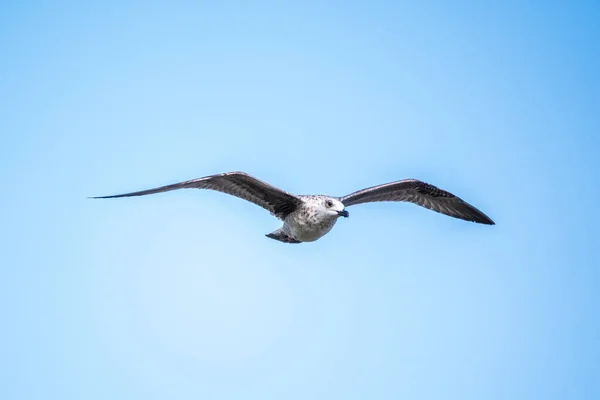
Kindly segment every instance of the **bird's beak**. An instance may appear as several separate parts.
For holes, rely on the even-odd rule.
[[[344,210],[342,211],[338,211],[338,215],[341,216],[345,217],[345,218],[349,217],[349,215],[348,211]]]

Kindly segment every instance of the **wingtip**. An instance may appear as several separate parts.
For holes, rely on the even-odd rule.
[[[487,225],[496,225],[496,223],[490,218],[486,216],[485,216],[482,218],[474,220],[474,222]]]

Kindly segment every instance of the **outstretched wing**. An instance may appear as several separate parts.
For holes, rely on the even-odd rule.
[[[195,179],[147,190],[109,196],[93,197],[96,198],[115,198],[147,195],[174,190],[187,188],[208,189],[214,190],[229,194],[249,201],[267,210],[277,217],[283,219],[295,210],[303,202],[300,198],[279,189],[255,178],[243,172],[230,172]]]
[[[484,224],[492,225],[496,224],[490,218],[476,208],[454,195],[448,192],[421,181],[413,179],[408,179],[375,186],[349,194],[339,199],[345,206],[349,206],[362,203],[386,201],[398,201],[411,202],[440,213],[457,218]]]

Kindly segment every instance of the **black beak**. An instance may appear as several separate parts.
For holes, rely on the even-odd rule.
[[[345,218],[349,217],[349,215],[348,211],[344,210],[342,211],[338,211],[338,215],[341,216],[345,217]]]

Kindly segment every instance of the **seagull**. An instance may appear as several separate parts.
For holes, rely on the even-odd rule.
[[[284,243],[292,243],[313,242],[327,234],[336,223],[339,217],[349,217],[347,207],[363,203],[388,201],[403,202],[410,202],[442,214],[468,221],[490,225],[495,224],[490,218],[476,208],[454,195],[427,183],[414,179],[406,179],[379,185],[360,190],[342,197],[337,197],[322,195],[293,195],[243,172],[229,172],[199,178],[147,190],[109,196],[91,197],[97,199],[116,198],[149,195],[173,190],[191,188],[216,190],[249,201],[265,209],[284,223],[282,227],[265,236]]]

